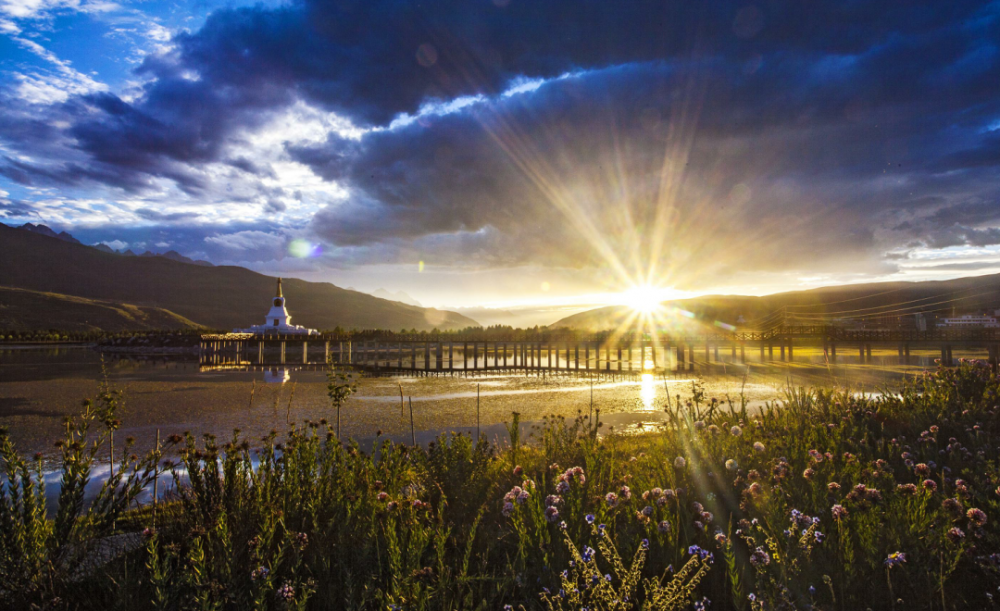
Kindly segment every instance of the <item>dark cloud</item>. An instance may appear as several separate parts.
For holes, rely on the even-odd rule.
[[[135,210],[135,214],[146,220],[158,222],[176,222],[196,218],[199,214],[192,212],[169,212],[165,213],[149,208],[140,208]]]

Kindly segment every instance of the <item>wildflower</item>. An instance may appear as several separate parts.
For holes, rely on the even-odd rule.
[[[640,543],[640,548],[646,551],[649,547],[649,543],[648,539],[642,539]]]
[[[812,449],[808,452],[811,457],[813,461],[818,463],[823,461],[823,455],[818,450]]]
[[[828,491],[832,493],[836,493],[840,491],[841,487],[839,483],[835,482],[831,482],[827,484]]]
[[[694,422],[694,428],[699,431],[705,428],[705,422],[700,420]]]
[[[545,500],[545,506],[548,507],[559,505],[563,500],[560,496],[554,495],[548,495]]]
[[[834,519],[839,521],[847,516],[848,512],[846,508],[839,504],[834,504],[831,509],[831,513]]]
[[[605,495],[605,500],[609,507],[615,508],[618,504],[618,496],[614,492],[610,492]]]
[[[915,484],[909,483],[907,484],[901,484],[897,486],[897,492],[903,494],[912,496],[916,494],[918,489]]]
[[[384,483],[380,480],[376,480],[374,483],[373,487],[377,490],[382,490],[384,487]]]
[[[622,486],[619,493],[622,500],[627,501],[631,499],[632,495],[630,488],[627,486]]]
[[[518,504],[523,504],[529,499],[530,495],[526,490],[522,490],[520,494],[517,495],[516,500]]]
[[[683,457],[679,456],[677,458],[676,456],[674,463],[674,467],[678,469],[683,469],[686,465],[686,461]]]
[[[385,501],[388,499],[389,495],[385,492],[379,492],[377,496],[377,500],[381,501]]]
[[[585,517],[585,521],[589,524],[591,525],[595,522],[595,518],[594,514],[587,514]]]
[[[764,444],[758,441],[753,443],[753,449],[758,452],[764,452],[766,448],[765,448]]]
[[[660,521],[657,527],[658,531],[662,534],[666,534],[670,529],[670,523],[664,520],[665,521]]]
[[[823,542],[825,538],[825,534],[819,531],[814,531],[814,539],[817,544],[821,543]],[[803,531],[806,532],[808,531]]]
[[[960,516],[962,513],[962,506],[959,500],[955,498],[946,498],[942,503],[942,508],[954,515]]]
[[[295,595],[294,589],[291,584],[286,582],[276,593],[276,598],[280,600],[292,600]]]
[[[305,548],[308,544],[308,535],[303,532],[299,532],[296,536],[296,541],[300,548]]]
[[[977,527],[981,527],[985,525],[987,521],[987,517],[985,513],[981,510],[976,508],[970,508],[966,514],[969,520]]]
[[[714,538],[719,546],[724,546],[727,542],[727,538],[725,534],[720,530],[715,533]]]
[[[731,435],[736,436],[738,436],[737,437],[742,435],[742,429],[738,426],[734,425],[730,430]]]
[[[708,598],[704,597],[701,601],[694,601],[693,606],[694,611],[704,611],[710,606],[711,602]]]
[[[393,511],[398,507],[398,503],[395,501],[389,501],[391,502],[387,503],[387,508],[389,511]]]
[[[885,566],[891,569],[892,568],[906,562],[907,558],[905,553],[896,551],[898,552],[890,554],[884,562]]]
[[[929,479],[925,479],[922,483],[922,487],[926,490],[932,493],[937,490],[937,483],[933,480]]]
[[[502,509],[502,515],[505,517],[509,517],[514,509],[514,504],[511,502],[505,502]]]
[[[758,567],[766,566],[770,563],[771,559],[769,555],[763,547],[757,547],[752,553],[750,557],[750,562],[753,566]]]
[[[923,463],[919,463],[914,467],[914,471],[916,475],[923,477],[928,477],[931,473],[931,471],[927,464]]]
[[[566,522],[565,521],[561,521],[559,525],[559,528],[564,531],[567,530],[568,526]]]
[[[735,471],[738,469],[738,465],[736,461],[732,459],[728,459],[725,463],[725,468],[729,471]]]
[[[708,512],[704,512],[701,514],[701,518],[706,524],[710,524],[713,521],[714,517],[712,513]]]
[[[559,512],[556,506],[547,506],[544,512],[546,519],[551,523],[557,522],[555,521],[559,519]]]
[[[518,465],[513,469],[513,473],[516,477],[520,477],[523,473],[523,468],[519,465]]]
[[[762,486],[757,482],[753,482],[747,489],[747,491],[750,495],[755,497],[760,495],[762,492]]]
[[[641,510],[642,516],[643,514],[646,518],[652,515],[653,511],[654,511],[652,506],[647,505]]]
[[[650,497],[655,499],[658,498],[663,495],[663,491],[662,489],[658,487],[654,487],[653,489],[649,491]]]
[[[559,494],[564,494],[568,493],[570,489],[570,485],[567,481],[563,480],[558,482],[556,486],[556,492]]]
[[[585,562],[590,562],[593,558],[594,554],[594,550],[588,546],[585,546],[584,550],[582,554],[582,560]]]
[[[815,470],[811,468],[806,468],[803,473],[803,477],[808,480],[811,480],[815,475]]]
[[[598,527],[597,533],[599,537],[603,537],[606,536],[606,525],[601,523]]]
[[[947,538],[953,543],[957,543],[964,539],[966,535],[961,529],[957,527],[952,527],[946,534]]]
[[[251,579],[254,581],[258,581],[267,578],[270,572],[268,568],[261,566],[254,570],[251,574]]]
[[[713,562],[714,558],[713,554],[697,545],[691,545],[688,549],[689,555],[698,555],[702,560],[707,562],[710,564]]]

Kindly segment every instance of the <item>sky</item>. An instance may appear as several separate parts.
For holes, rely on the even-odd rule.
[[[949,278],[1000,271],[1000,2],[869,0],[764,1],[444,0],[307,0],[250,4],[212,1],[0,0],[0,223],[44,223],[88,243],[186,256],[365,290],[404,291],[425,305],[530,312],[537,323],[595,305],[624,302],[641,286],[665,298],[714,293],[758,294],[842,283]]]

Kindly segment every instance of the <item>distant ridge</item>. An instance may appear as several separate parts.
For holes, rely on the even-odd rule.
[[[380,288],[370,294],[376,297],[419,307],[423,307],[421,303],[403,291],[398,291],[393,293],[383,288]]]
[[[0,224],[0,286],[81,298],[93,301],[111,302],[163,309],[193,324],[220,329],[232,329],[262,322],[275,287],[275,278],[235,266],[206,266],[179,261],[163,256],[124,256],[59,238]],[[285,278],[283,286],[294,323],[318,329],[388,329],[444,330],[478,326],[475,320],[454,312],[406,305],[324,283]],[[60,325],[76,318],[73,304],[64,301],[65,313],[55,308],[43,328],[60,329]]]
[[[128,256],[162,257],[181,262],[186,263],[205,266],[213,266],[211,262],[200,260],[195,260],[185,256],[173,250],[168,251],[164,253],[154,253],[148,250],[140,255],[136,255],[132,250],[120,251],[113,249],[105,243],[99,243],[92,246],[94,248],[103,252],[111,254],[118,254]],[[75,244],[83,244],[65,230],[57,234],[57,233],[46,225],[40,224],[37,225],[29,223],[15,228]]]
[[[57,234],[56,232],[47,226],[42,224],[32,224],[28,223],[19,227],[20,229],[31,232],[76,244],[82,244],[71,235],[64,231]]]
[[[761,296],[715,295],[662,302],[665,309],[675,308],[694,316],[679,316],[671,323],[683,328],[720,323],[744,327],[767,326],[777,320],[787,320],[795,324],[821,323],[832,318],[851,320],[862,318],[910,316],[919,312],[941,314],[971,312],[992,312],[1000,307],[1000,273],[940,281],[888,282],[835,286]],[[559,320],[549,327],[596,331],[621,328],[634,313],[628,306],[610,306],[579,313]]]

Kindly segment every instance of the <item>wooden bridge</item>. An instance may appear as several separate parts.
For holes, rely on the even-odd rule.
[[[485,371],[506,371],[628,374],[651,370],[692,368],[696,348],[707,363],[720,362],[727,351],[730,363],[747,363],[747,353],[759,352],[759,362],[791,361],[796,347],[821,347],[829,362],[837,362],[838,353],[856,352],[861,363],[871,362],[873,348],[897,350],[901,363],[910,362],[910,349],[939,351],[942,364],[954,365],[953,348],[980,349],[995,367],[1000,353],[1000,329],[936,329],[928,331],[897,329],[846,329],[838,326],[781,326],[761,331],[736,331],[677,336],[666,333],[642,334],[596,334],[584,337],[572,332],[553,331],[463,335],[449,334],[398,334],[374,331],[346,334],[292,335],[260,335],[240,333],[202,335],[200,345],[200,359],[203,365],[221,365],[225,363],[266,364],[310,364],[341,363],[376,371],[413,371],[443,373]]]

